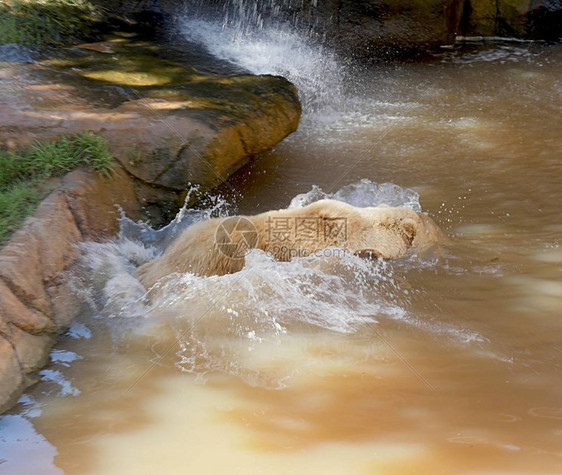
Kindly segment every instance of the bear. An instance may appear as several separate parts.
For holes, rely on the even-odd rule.
[[[165,277],[175,273],[191,273],[201,276],[223,275],[240,271],[244,266],[246,250],[254,248],[270,253],[277,261],[288,261],[296,257],[305,257],[331,247],[342,249],[363,258],[374,259],[394,259],[402,257],[410,250],[418,254],[426,251],[443,239],[444,235],[436,223],[429,217],[405,207],[382,206],[359,208],[337,200],[324,199],[300,208],[271,211],[252,216],[239,216],[211,219],[198,222],[183,231],[161,256],[139,267],[134,276],[148,289]]]

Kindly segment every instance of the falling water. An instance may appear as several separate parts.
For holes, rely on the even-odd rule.
[[[256,2],[241,0],[227,0],[210,14],[204,2],[191,2],[185,15],[178,20],[179,27],[187,39],[204,46],[212,55],[235,64],[254,74],[272,74],[284,76],[294,83],[299,91],[306,113],[312,113],[321,110],[334,109],[338,108],[338,100],[343,97],[346,72],[342,63],[326,44],[325,39],[304,25],[303,17],[309,18],[313,10],[308,15],[299,8],[293,8],[294,13],[286,14],[298,3],[291,0]]]

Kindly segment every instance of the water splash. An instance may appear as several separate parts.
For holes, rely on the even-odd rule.
[[[180,346],[175,364],[181,370],[203,377],[208,372],[219,371],[239,377],[248,383],[270,388],[283,387],[297,368],[289,369],[286,364],[271,363],[271,353],[276,348],[291,348],[297,335],[361,335],[367,329],[382,323],[396,322],[461,342],[482,340],[455,327],[425,320],[418,315],[411,315],[409,309],[413,290],[403,286],[402,274],[406,268],[431,264],[416,262],[369,262],[334,248],[322,254],[280,263],[259,249],[247,253],[245,267],[239,273],[221,276],[201,277],[190,274],[179,275],[165,283],[158,295],[148,299],[146,291],[133,275],[138,266],[158,256],[164,249],[186,226],[215,215],[224,215],[226,210],[220,200],[215,200],[212,205],[202,210],[182,209],[171,223],[159,230],[152,229],[148,224],[121,217],[122,229],[117,239],[104,243],[82,243],[82,269],[77,271],[80,278],[76,285],[78,291],[105,323],[111,326],[114,339],[128,338],[131,333],[142,333],[151,322],[167,322]],[[307,193],[293,197],[290,207],[301,207],[319,199],[333,198],[358,206],[375,206],[381,203],[421,210],[417,192],[389,183],[377,184],[367,179],[345,186],[331,195],[316,186]],[[288,355],[278,354],[283,361]]]
[[[194,209],[189,207],[192,196],[199,192],[199,187],[195,186],[188,189],[184,204],[175,217],[169,224],[159,229],[155,229],[142,221],[134,222],[122,212],[119,222],[119,241],[127,240],[133,242],[139,242],[156,250],[161,252],[184,230],[196,222],[202,220],[212,217],[226,216],[230,209],[229,205],[224,198],[219,196],[213,197],[209,206],[202,209]],[[139,256],[141,260],[146,258],[146,256]]]
[[[343,187],[335,193],[326,193],[319,187],[314,185],[310,191],[304,194],[300,194],[293,198],[288,208],[300,208],[322,199],[332,199],[348,203],[357,207],[374,207],[382,205],[386,205],[396,207],[406,207],[418,212],[422,211],[419,199],[419,194],[413,190],[408,188],[404,188],[392,183],[387,183],[377,184],[368,179],[362,179],[360,182],[351,184]]]
[[[107,317],[130,316],[136,318],[147,314],[143,304],[145,289],[132,275],[138,266],[157,257],[161,251],[149,245],[145,245],[140,241],[133,241],[121,235],[117,239],[102,243],[90,242],[82,243],[78,245],[81,256],[75,271],[71,284],[76,292],[90,307],[97,314],[102,314]],[[144,229],[145,223],[135,223],[140,229]]]
[[[198,15],[198,9],[193,9],[189,15],[178,20],[179,28],[187,40],[202,45],[215,57],[233,63],[254,74],[270,74],[284,76],[297,86],[305,111],[312,113],[321,110],[325,113],[339,108],[337,101],[344,96],[345,70],[340,60],[324,43],[323,39],[309,30],[304,31],[284,22],[276,21],[278,9],[270,8],[267,22],[262,11],[256,8],[256,2],[238,2],[228,2],[222,17],[211,19]]]
[[[181,344],[180,359],[176,364],[181,370],[200,375],[210,371],[219,371],[238,376],[249,384],[275,389],[285,384],[291,372],[287,367],[271,367],[271,349],[286,346],[296,335],[321,333],[354,334],[364,326],[376,324],[379,318],[401,319],[406,317],[407,296],[401,294],[386,263],[370,263],[351,255],[333,258],[327,252],[327,257],[296,259],[290,262],[276,262],[263,251],[255,250],[247,254],[245,268],[236,274],[206,278],[185,274],[166,284],[152,305],[153,309],[174,317],[174,325]],[[254,355],[266,355],[267,363]]]
[[[354,134],[352,140],[357,141],[356,132],[361,129],[386,130],[420,106],[416,101],[397,102],[388,100],[388,90],[395,87],[384,83],[385,70],[379,68],[375,74],[337,54],[327,38],[317,33],[320,29],[314,27],[315,5],[309,5],[308,11],[304,11],[302,3],[292,0],[253,2],[242,0],[226,0],[210,14],[200,0],[192,0],[186,14],[177,20],[178,29],[186,40],[205,50],[211,55],[253,74],[270,74],[284,76],[297,87],[303,108],[303,116],[298,130],[308,135],[310,140],[341,143],[342,134]]]

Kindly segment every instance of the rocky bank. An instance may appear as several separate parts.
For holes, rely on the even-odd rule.
[[[48,361],[48,353],[56,338],[81,310],[80,303],[64,275],[77,258],[76,244],[82,241],[104,239],[117,233],[118,204],[133,220],[150,215],[158,219],[162,209],[179,200],[189,184],[208,190],[221,183],[253,156],[272,147],[297,128],[301,111],[295,87],[281,77],[266,76],[205,74],[190,66],[161,58],[159,46],[126,35],[114,35],[103,42],[72,47],[35,63],[23,58],[0,63],[0,147],[6,149],[24,147],[36,140],[46,140],[65,134],[88,130],[105,137],[119,164],[112,178],[102,178],[84,170],[78,170],[51,184],[55,189],[0,252],[0,412],[12,405],[23,389],[36,380],[36,372]]]

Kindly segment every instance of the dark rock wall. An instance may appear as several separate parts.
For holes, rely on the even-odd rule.
[[[513,37],[527,39],[558,40],[562,35],[562,0],[457,0],[454,8],[457,12],[456,34],[464,36],[490,36]]]
[[[149,2],[138,2],[145,7],[157,7],[158,11],[169,18],[181,12],[196,14],[203,12],[223,18],[227,11],[231,19],[239,17],[241,12],[247,27],[254,21],[257,25],[265,23],[273,17],[278,21],[291,23],[297,27],[310,30],[326,39],[348,55],[358,57],[386,58],[413,54],[454,42],[455,36],[494,36],[554,40],[562,38],[562,0],[265,0],[260,2],[225,0],[160,0]],[[255,9],[261,15],[257,18],[251,14]]]

